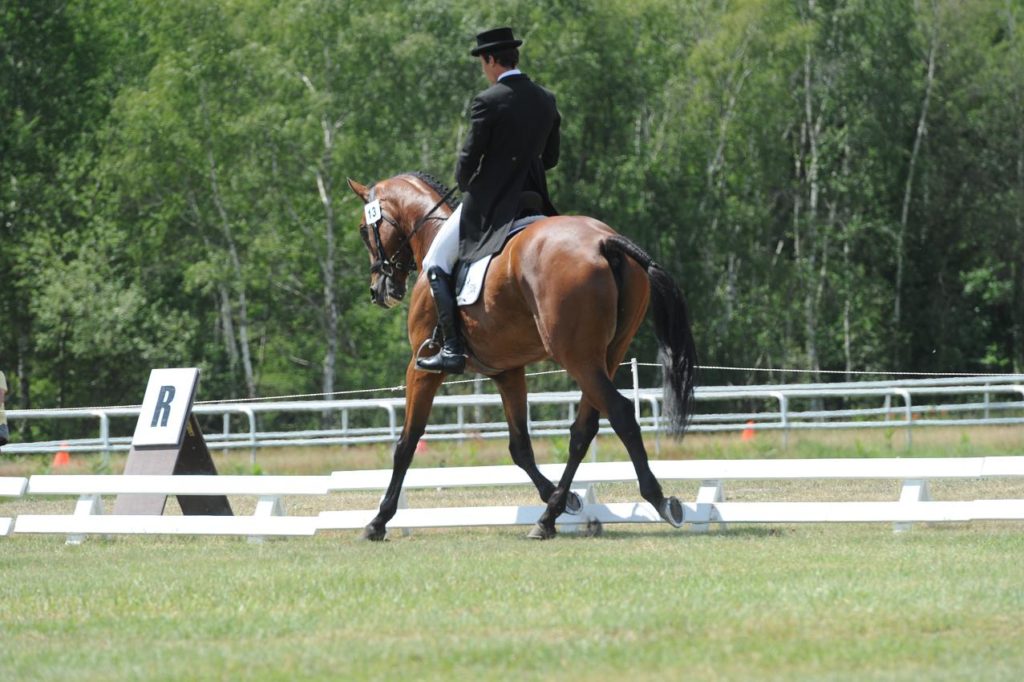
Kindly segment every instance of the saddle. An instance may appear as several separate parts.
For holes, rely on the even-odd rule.
[[[456,294],[456,302],[458,306],[470,305],[476,302],[482,290],[488,267],[494,254],[490,254],[472,263],[460,261],[455,266],[454,286]],[[512,238],[531,224],[548,216],[536,214],[517,219],[513,224],[503,245],[507,245]]]
[[[470,305],[476,302],[482,289],[488,267],[492,256],[489,255],[472,263],[457,262],[454,269],[454,287],[456,294],[456,301],[458,305]],[[517,234],[534,222],[547,217],[544,213],[544,205],[542,197],[538,192],[527,190],[520,193],[520,207],[518,215],[503,244],[502,249]]]

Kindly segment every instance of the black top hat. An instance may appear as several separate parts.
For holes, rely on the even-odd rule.
[[[480,33],[476,35],[477,45],[471,51],[471,56],[478,56],[484,53],[489,53],[520,46],[523,41],[515,38],[512,29],[508,27],[501,27],[488,30]]]

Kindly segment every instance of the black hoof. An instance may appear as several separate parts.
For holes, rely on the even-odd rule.
[[[549,529],[540,523],[538,522],[527,535],[528,538],[538,540],[545,540],[554,538],[556,535],[554,528]]]
[[[583,502],[581,498],[577,493],[570,491],[570,492],[566,499],[565,512],[571,515],[578,515],[582,510],[583,506]]]
[[[378,542],[385,541],[387,533],[386,528],[381,527],[379,528],[373,524],[369,524],[364,529],[362,535],[363,540]]]
[[[683,506],[676,497],[668,497],[663,501],[659,510],[659,514],[674,527],[678,528],[682,526],[684,522],[684,513]]]

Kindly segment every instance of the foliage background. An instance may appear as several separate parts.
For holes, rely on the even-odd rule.
[[[366,302],[367,259],[357,234],[359,203],[343,182],[347,175],[365,182],[417,168],[450,182],[471,96],[486,85],[468,50],[477,30],[507,23],[525,38],[522,69],[557,94],[563,121],[562,161],[548,179],[561,212],[595,215],[640,243],[675,275],[689,298],[701,357],[706,364],[850,370],[1024,371],[1024,3],[1020,0],[693,0],[511,0],[498,4],[472,1],[66,0],[2,1],[0,10],[0,361],[12,387],[8,408],[135,403],[152,366],[200,366],[205,399],[337,391],[400,384],[408,356],[402,312],[377,310]],[[634,346],[638,357],[653,361],[655,347],[649,327]],[[703,383],[743,382],[742,376],[707,371]]]

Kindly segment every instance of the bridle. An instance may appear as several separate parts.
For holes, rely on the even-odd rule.
[[[416,269],[412,256],[410,244],[412,239],[428,220],[444,220],[439,216],[433,216],[437,209],[449,199],[454,192],[455,187],[451,187],[432,208],[417,220],[408,235],[404,235],[398,246],[390,257],[384,258],[384,249],[380,231],[381,221],[386,222],[393,226],[398,233],[402,234],[401,228],[398,222],[380,209],[378,219],[371,221],[364,220],[359,230],[367,241],[367,234],[371,229],[376,249],[376,259],[371,268],[371,274],[378,273],[389,279],[394,277],[395,271],[406,272]],[[375,201],[375,186],[370,189],[366,204]],[[409,250],[410,257],[404,260],[399,257],[404,250]]]

